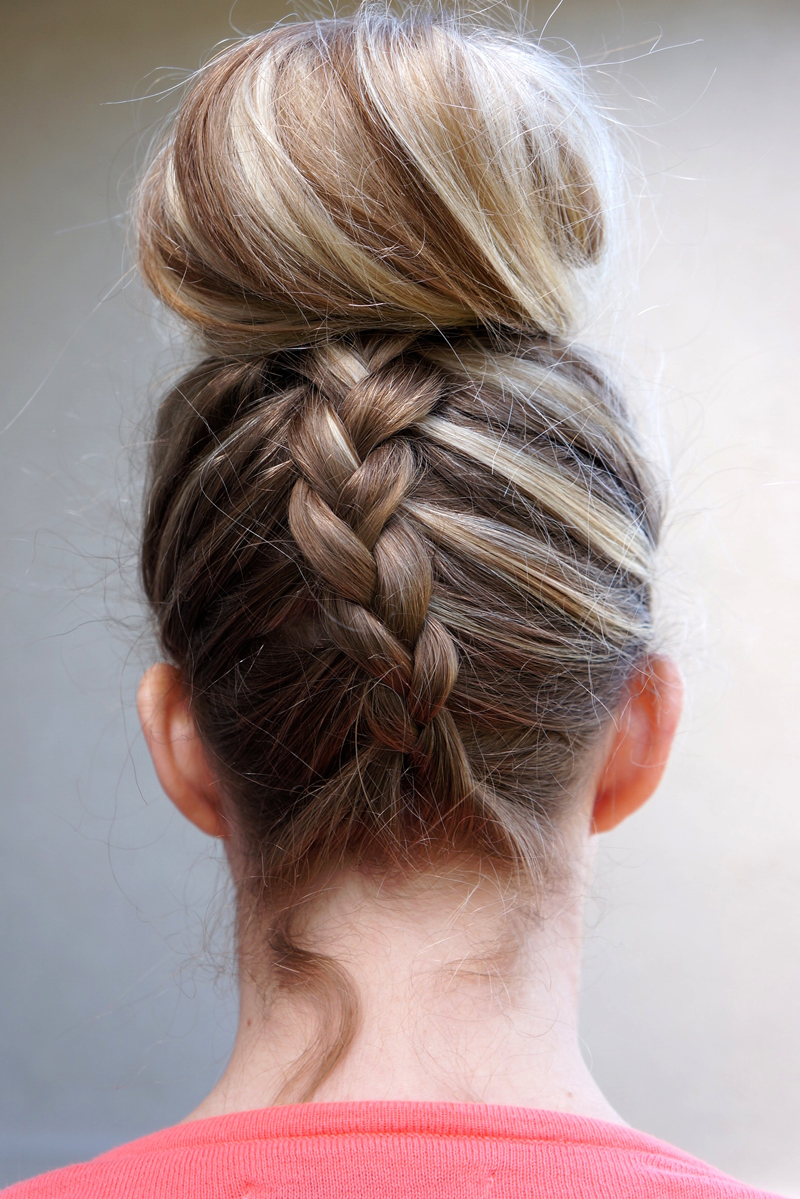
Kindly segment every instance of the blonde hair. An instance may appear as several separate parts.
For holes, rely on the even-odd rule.
[[[163,650],[184,674],[199,729],[217,765],[247,860],[246,889],[258,904],[293,895],[318,872],[344,861],[375,869],[420,864],[434,853],[465,849],[490,856],[539,886],[551,876],[559,830],[586,762],[636,665],[653,649],[651,583],[660,516],[658,497],[624,403],[593,356],[571,344],[585,292],[603,257],[611,153],[605,128],[583,98],[581,78],[529,41],[441,17],[398,17],[364,8],[355,17],[282,26],[224,49],[196,78],[140,189],[137,220],[141,269],[153,291],[200,335],[208,356],[163,399],[153,445],[141,569]],[[346,988],[332,966],[302,955],[278,920],[272,946],[278,966]],[[343,1000],[339,1031],[302,1095],[307,1097],[343,1051],[355,1016]]]

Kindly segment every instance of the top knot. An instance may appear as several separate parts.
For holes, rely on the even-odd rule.
[[[199,73],[179,112],[171,134],[143,180],[138,201],[139,255],[144,277],[159,297],[199,332],[215,353],[238,355],[318,342],[347,332],[496,328],[564,335],[577,321],[585,269],[599,261],[605,239],[604,182],[609,151],[601,123],[582,102],[580,86],[564,67],[534,45],[487,30],[465,30],[444,18],[397,19],[362,11],[356,18],[286,25],[229,47]]]

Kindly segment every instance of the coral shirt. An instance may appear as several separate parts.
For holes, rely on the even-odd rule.
[[[584,1199],[743,1199],[766,1195],[741,1184],[669,1145],[628,1128],[578,1116],[543,1110],[466,1104],[410,1102],[357,1102],[287,1106],[250,1111],[184,1123],[119,1147],[87,1164],[70,1166],[3,1190],[4,1199],[301,1199]]]

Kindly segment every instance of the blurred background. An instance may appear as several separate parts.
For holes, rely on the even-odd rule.
[[[689,704],[668,778],[649,807],[603,841],[589,914],[583,1013],[584,1049],[602,1089],[626,1119],[749,1182],[800,1197],[800,737],[800,428],[798,326],[800,6],[790,0],[564,0],[529,4],[528,18],[553,48],[579,52],[612,115],[625,123],[640,166],[631,190],[646,191],[630,258],[640,264],[639,286],[625,285],[586,336],[611,346],[652,437],[671,466],[674,494],[665,562],[664,626],[688,678]],[[226,934],[226,878],[207,843],[174,815],[157,788],[134,718],[135,684],[152,651],[137,600],[133,556],[146,414],[181,350],[130,273],[124,203],[149,140],[175,103],[174,89],[222,39],[264,27],[291,11],[270,0],[31,0],[1,6],[2,211],[0,457],[2,835],[0,854],[0,1183],[70,1162],[181,1119],[209,1089],[224,1065],[236,1025]]]

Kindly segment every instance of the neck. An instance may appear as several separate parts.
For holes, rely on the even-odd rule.
[[[337,874],[304,907],[301,924],[292,938],[302,948],[298,962],[328,962],[327,995],[313,971],[296,986],[276,985],[275,966],[267,977],[241,969],[240,1023],[231,1059],[218,1085],[188,1120],[313,1098],[316,1102],[395,1099],[500,1104],[552,1109],[621,1123],[591,1077],[579,1050],[577,1019],[582,909],[580,898],[561,895],[545,919],[527,913],[517,897],[512,902],[502,882],[458,865],[443,872],[431,872],[391,887],[350,870]],[[336,979],[343,971],[357,1000],[352,1040],[325,1077],[308,1092],[298,1081],[308,1077],[308,1064],[325,1056],[325,1027],[337,1022]]]

